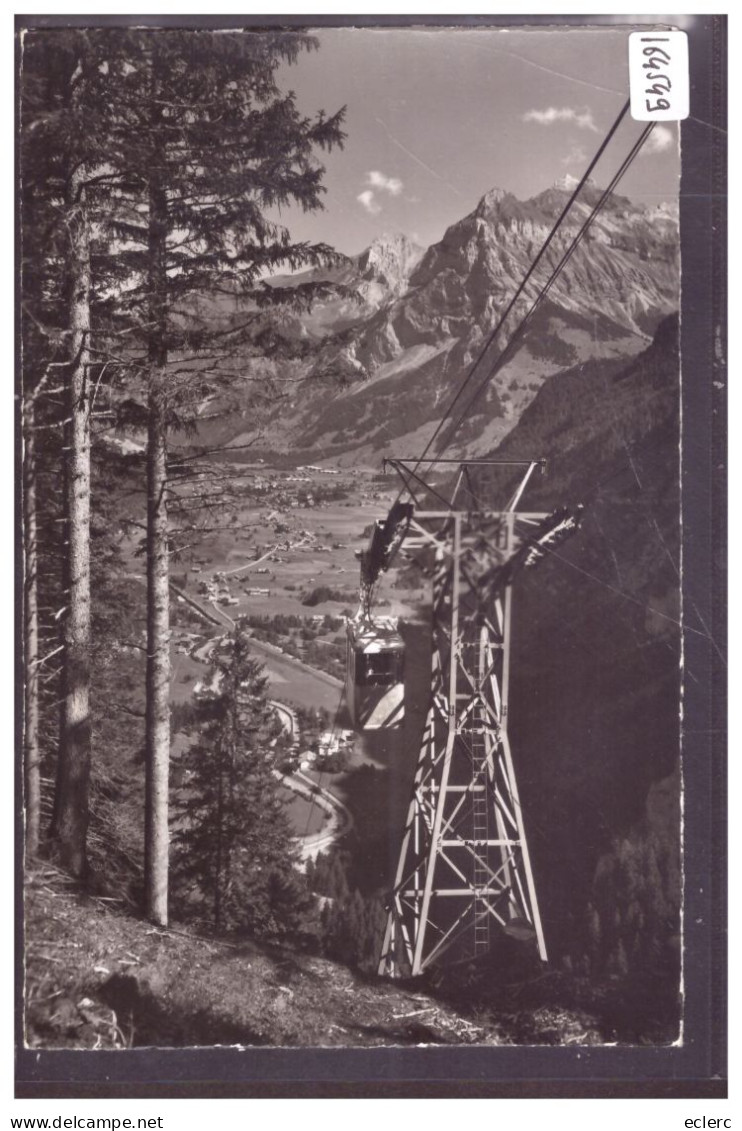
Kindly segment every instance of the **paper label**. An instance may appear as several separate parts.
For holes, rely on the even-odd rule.
[[[629,75],[632,118],[641,121],[677,121],[687,118],[689,113],[688,35],[682,31],[648,31],[629,34]]]

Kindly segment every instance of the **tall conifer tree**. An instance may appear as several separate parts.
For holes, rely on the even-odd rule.
[[[111,106],[101,96],[101,85],[109,80],[104,44],[95,32],[62,30],[30,32],[24,37],[21,82],[21,209],[24,474],[26,727],[25,732],[27,843],[33,853],[39,839],[39,665],[45,661],[39,649],[39,572],[43,564],[45,591],[55,587],[49,575],[58,565],[48,546],[42,555],[37,544],[37,491],[40,470],[49,478],[53,461],[62,457],[55,476],[63,485],[64,544],[61,606],[58,615],[63,651],[60,719],[53,829],[54,848],[63,863],[78,875],[84,875],[91,757],[90,688],[90,488],[92,233],[95,224],[100,236],[105,228],[100,219],[101,191],[107,178],[98,174],[107,161]],[[61,450],[52,435],[37,444],[35,430],[57,427],[65,435]]]
[[[296,850],[273,772],[283,739],[282,727],[268,701],[267,679],[259,663],[250,656],[248,639],[238,629],[222,647],[213,665],[206,690],[198,703],[194,740],[180,761],[181,785],[177,797],[178,827],[175,837],[177,875],[188,908],[210,919],[217,930],[243,930],[256,937],[272,938],[303,933],[312,903],[303,877],[295,870]]]
[[[190,403],[203,392],[203,370],[212,367],[215,342],[224,353],[223,331],[215,334],[193,316],[200,296],[222,291],[271,301],[270,289],[260,285],[262,276],[281,265],[295,268],[333,258],[331,247],[293,242],[287,229],[270,217],[273,210],[294,203],[309,211],[321,207],[323,169],[315,153],[342,143],[342,113],[308,119],[300,114],[293,94],[282,94],[275,79],[278,68],[315,44],[306,36],[294,33],[225,33],[162,30],[132,34],[131,68],[124,79],[119,238],[125,243],[120,259],[140,280],[128,295],[128,313],[137,319],[146,339],[145,368],[148,406],[147,573],[148,597],[145,858],[146,909],[153,922],[167,923],[169,723],[168,486],[167,466],[168,430],[188,420]],[[197,377],[183,365],[186,358],[200,360]],[[237,331],[226,348],[234,351],[240,339]]]
[[[68,605],[65,612],[64,699],[53,827],[63,860],[78,874],[84,873],[91,748],[89,705],[90,605],[89,559],[91,374],[125,374],[130,402],[145,402],[148,425],[147,486],[147,657],[145,879],[147,913],[157,923],[167,922],[169,715],[169,520],[168,433],[192,420],[208,375],[222,388],[229,380],[215,357],[233,356],[250,337],[251,327],[232,326],[228,336],[197,318],[202,298],[220,293],[251,298],[255,309],[282,299],[261,281],[273,269],[323,263],[335,257],[329,246],[295,242],[276,217],[281,207],[295,203],[305,210],[321,208],[323,170],[316,153],[342,144],[342,115],[303,117],[293,95],[280,92],[277,70],[317,44],[303,33],[212,32],[99,28],[40,31],[28,39],[23,81],[28,108],[24,176],[36,182],[54,238],[43,260],[56,271],[57,325],[66,360],[66,457]]]

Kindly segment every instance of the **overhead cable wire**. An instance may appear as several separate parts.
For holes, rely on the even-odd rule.
[[[453,398],[417,463],[416,467],[420,466],[467,386],[484,359],[490,347],[503,327],[514,307],[557,234],[565,218],[585,186],[596,166],[619,127],[629,109],[631,102],[627,101],[606,135],[553,225],[545,240],[509,302],[505,310],[498,320],[473,364],[465,381]]]
[[[528,311],[514,331],[511,337],[455,422],[447,431],[441,451],[450,443],[452,437],[471,410],[477,399],[493,378],[511,358],[521,341],[535,313],[574,254],[615,188],[620,181],[640,150],[653,127],[651,122],[641,134],[584,222],[547,281],[542,288]],[[416,465],[416,471],[426,459],[426,454],[430,448],[434,435]],[[440,433],[445,417],[436,431],[436,435]],[[465,388],[469,381],[468,377],[460,392]]]

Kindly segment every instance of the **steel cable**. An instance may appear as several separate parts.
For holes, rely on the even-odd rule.
[[[580,194],[628,111],[630,104],[627,100],[573,191],[507,306],[493,329],[471,368],[465,382],[455,395],[426,446],[416,466],[420,466],[461,396],[499,333],[542,259],[553,241],[566,216]]]
[[[528,311],[497,358],[489,372],[480,383],[461,414],[447,432],[443,445],[437,454],[441,453],[450,442],[452,437],[471,410],[482,391],[511,358],[521,342],[535,313],[574,254],[615,188],[623,177],[640,150],[653,127],[651,122],[644,130],[621,165],[584,222],[568,248],[544,285]],[[415,470],[419,468],[422,462],[426,462],[424,453],[417,462]],[[461,391],[468,382],[468,377]],[[429,451],[429,443],[425,451]]]

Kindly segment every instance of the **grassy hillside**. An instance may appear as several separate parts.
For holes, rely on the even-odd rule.
[[[283,947],[262,946],[248,940],[209,938],[185,931],[156,929],[114,902],[81,893],[62,873],[41,865],[29,877],[26,895],[26,919],[29,941],[25,973],[27,997],[26,1042],[30,1048],[72,1048],[191,1047],[201,1045],[224,1045],[340,1047],[344,1046],[506,1044],[521,1039],[553,1045],[568,1037],[574,1043],[595,1044],[601,1040],[594,1018],[580,1010],[553,1009],[541,1011],[512,1007],[498,1018],[492,1011],[449,1004],[417,984],[394,984],[361,975],[324,958]]]

